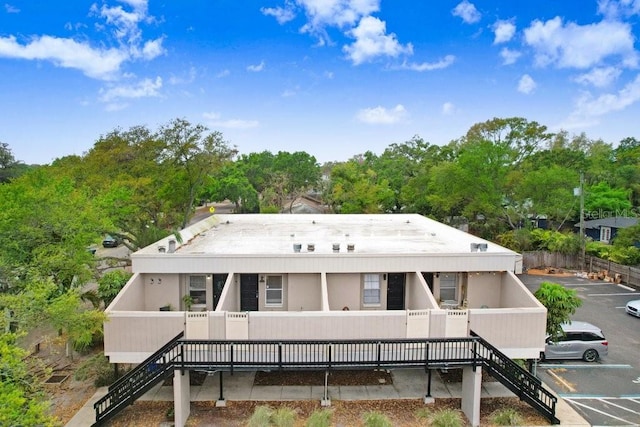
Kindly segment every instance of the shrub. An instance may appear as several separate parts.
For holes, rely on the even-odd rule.
[[[517,410],[510,408],[498,410],[491,414],[492,423],[501,426],[515,426],[522,425],[523,420],[521,416]]]
[[[437,411],[433,413],[430,419],[431,426],[436,427],[461,427],[464,425],[462,416],[459,411],[452,409],[443,409]]]
[[[296,421],[296,413],[293,409],[282,407],[274,411],[271,415],[271,423],[278,427],[293,427]]]
[[[366,427],[392,427],[392,423],[387,416],[379,412],[375,411],[370,411],[363,414],[363,422]]]
[[[323,409],[321,410],[317,410],[313,412],[307,420],[306,427],[330,427],[331,423],[332,411],[327,409]]]
[[[248,427],[268,427],[270,424],[273,411],[270,407],[266,406],[258,406],[254,411],[250,418],[248,423]]]
[[[116,379],[115,372],[108,360],[107,357],[102,354],[98,354],[89,358],[81,364],[79,365],[74,374],[74,378],[81,381],[91,377],[94,378],[94,386],[99,387],[106,386],[112,384]]]

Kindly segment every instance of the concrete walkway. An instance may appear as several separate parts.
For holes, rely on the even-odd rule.
[[[426,396],[428,380],[427,374],[422,369],[402,369],[392,371],[393,384],[384,384],[369,386],[328,386],[329,396],[332,400],[372,400],[395,399],[420,399]],[[237,372],[232,375],[225,373],[223,377],[223,399],[234,401],[251,400],[257,401],[276,400],[322,400],[324,391],[324,386],[254,386],[254,372]],[[94,403],[107,393],[107,387],[101,387],[95,394],[65,426],[70,427],[86,427],[92,425],[95,421]],[[202,386],[191,386],[191,401],[216,401],[220,398],[219,373],[207,377]],[[448,383],[443,382],[437,372],[432,372],[431,398],[461,398],[462,382]],[[564,425],[579,426],[590,425],[566,403],[562,399],[558,399],[556,415]],[[173,401],[173,387],[159,384],[141,397],[138,401]],[[513,393],[498,382],[483,381],[481,398],[494,397],[516,397]]]

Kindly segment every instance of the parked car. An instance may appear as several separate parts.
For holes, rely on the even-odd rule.
[[[593,362],[604,356],[608,356],[608,342],[600,328],[589,323],[580,321],[573,321],[570,323],[562,324],[562,329],[565,334],[554,341],[549,337],[547,338],[544,353],[541,355],[543,359],[581,359],[588,362]]]
[[[636,317],[640,317],[640,300],[632,300],[627,303],[625,307],[625,311],[629,314]]]
[[[102,242],[103,247],[108,248],[113,248],[118,247],[120,243],[119,239],[109,235],[106,235]]]

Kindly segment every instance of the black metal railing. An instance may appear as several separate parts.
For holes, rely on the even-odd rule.
[[[100,425],[148,391],[152,387],[169,376],[175,370],[242,371],[267,370],[317,370],[391,368],[449,368],[467,366],[484,366],[491,375],[507,387],[521,399],[531,405],[553,423],[560,423],[555,416],[556,398],[542,385],[541,381],[521,367],[483,339],[472,332],[472,337],[458,338],[412,339],[390,340],[282,340],[240,341],[218,340],[185,340],[180,334],[135,368],[110,386],[107,394],[93,405],[97,415],[95,425]]]
[[[476,349],[479,357],[483,360],[483,364],[486,368],[488,373],[499,381],[520,398],[546,417],[552,424],[558,424],[559,422],[555,415],[557,399],[549,390],[544,387],[540,379],[535,376],[501,352],[496,348],[472,331],[471,335],[479,340]]]
[[[180,347],[180,340],[184,335],[183,331],[133,369],[109,386],[108,393],[94,404],[96,415],[96,426],[111,418],[127,406],[143,395],[156,384],[165,379],[174,372],[175,349]]]

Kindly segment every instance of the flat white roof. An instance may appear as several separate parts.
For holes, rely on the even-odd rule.
[[[204,254],[227,254],[231,255],[256,254],[278,255],[296,253],[293,245],[300,245],[300,254],[310,253],[309,245],[313,245],[313,253],[327,254],[336,252],[333,245],[339,245],[339,253],[346,254],[349,246],[353,245],[353,254],[432,254],[470,253],[472,244],[486,244],[486,253],[516,254],[510,250],[467,233],[417,214],[217,214],[183,230],[183,243],[176,243],[175,255]],[[138,254],[158,254],[158,246],[168,246],[169,237],[138,251]]]

